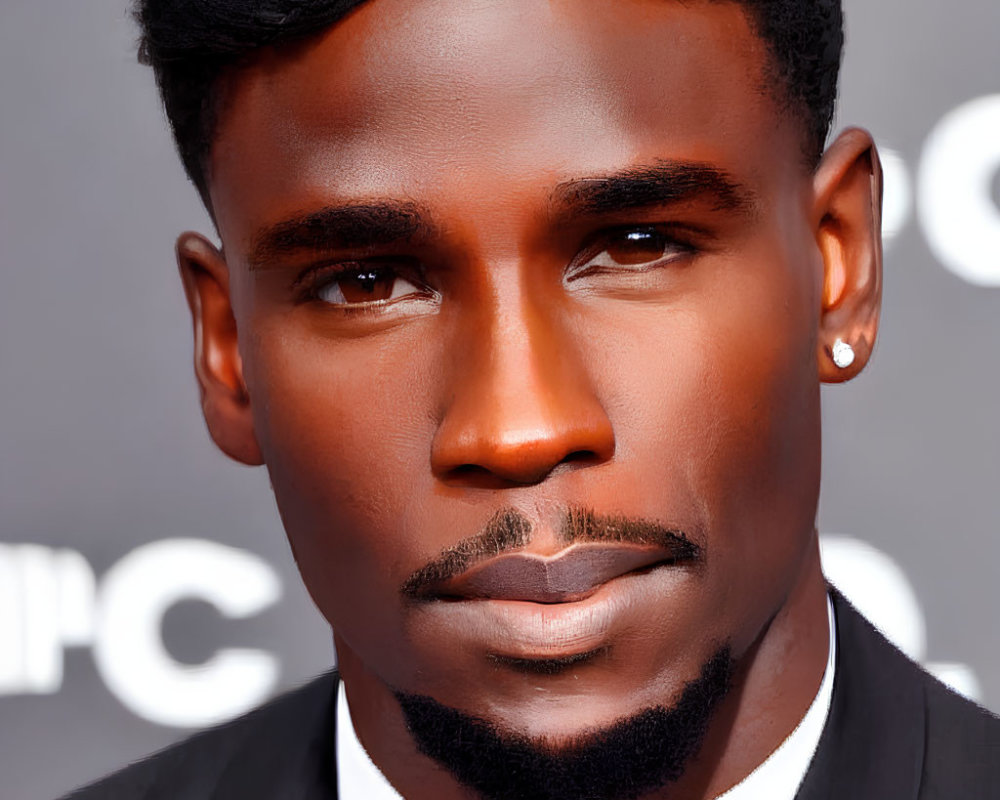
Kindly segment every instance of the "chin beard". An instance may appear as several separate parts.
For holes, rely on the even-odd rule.
[[[485,720],[448,707],[429,697],[395,692],[409,730],[420,751],[445,767],[461,782],[488,800],[631,800],[675,782],[699,749],[713,712],[730,688],[735,665],[730,649],[724,646],[704,665],[699,676],[687,684],[673,707],[653,707],[623,718],[605,728],[586,731],[555,747],[544,738],[533,738],[501,728]]]

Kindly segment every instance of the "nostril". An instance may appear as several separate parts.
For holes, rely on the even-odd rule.
[[[513,485],[520,485],[535,482],[535,478],[527,479],[520,475],[508,474],[500,469],[492,469],[474,464],[466,463],[454,467],[448,470],[444,477],[445,482],[472,488],[489,489],[507,488]]]
[[[548,474],[552,475],[582,467],[600,464],[604,460],[593,450],[582,449],[570,452],[549,470]]]
[[[496,488],[514,485],[528,485],[536,483],[555,473],[601,463],[605,460],[597,451],[590,449],[577,449],[560,458],[554,452],[542,457],[537,453],[514,452],[503,454],[494,453],[488,462],[481,464],[471,462],[459,463],[445,470],[441,475],[446,482],[453,482],[480,488]],[[506,458],[498,457],[505,454]]]
[[[475,477],[488,475],[489,471],[483,467],[473,464],[462,464],[450,470],[454,477]]]
[[[536,420],[531,426],[514,424],[502,416],[489,415],[474,419],[453,412],[438,430],[431,451],[432,472],[444,483],[475,488],[503,488],[536,484],[553,474],[601,465],[613,458],[616,449],[609,419],[573,412],[554,423],[550,419]]]

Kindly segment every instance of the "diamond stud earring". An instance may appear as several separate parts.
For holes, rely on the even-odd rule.
[[[845,369],[851,366],[855,360],[855,352],[851,345],[838,338],[834,344],[832,350],[832,358],[837,367],[841,369]]]

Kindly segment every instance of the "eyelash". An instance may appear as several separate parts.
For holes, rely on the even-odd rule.
[[[321,264],[307,268],[293,282],[293,291],[297,292],[299,302],[317,301],[327,306],[335,306],[340,311],[347,313],[375,313],[381,308],[395,302],[390,300],[374,301],[359,303],[332,304],[320,299],[320,291],[338,279],[356,274],[365,269],[373,269],[378,268],[390,271],[397,277],[409,280],[416,285],[426,288],[426,282],[422,270],[415,264],[404,267],[389,260],[366,260],[362,259]],[[428,287],[427,292],[428,296],[433,293]]]
[[[702,250],[695,242],[708,235],[706,231],[688,226],[651,224],[623,226],[599,232],[570,264],[570,271],[566,278],[567,282],[592,275],[634,273],[646,273],[663,267],[680,259],[698,254]],[[610,267],[595,266],[588,269],[582,268],[590,261],[610,250],[615,242],[620,243],[628,236],[636,233],[661,237],[664,252],[671,250],[677,251],[652,260],[631,265],[621,263]]]

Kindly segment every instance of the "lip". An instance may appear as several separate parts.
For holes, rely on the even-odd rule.
[[[422,604],[413,610],[418,616],[422,637],[505,658],[523,660],[559,659],[601,650],[631,630],[633,634],[662,618],[662,607],[670,605],[683,584],[691,577],[689,569],[655,568],[655,561],[654,568],[628,572],[599,585],[585,597],[563,602],[549,603],[491,598],[467,598],[450,602],[444,599]]]
[[[606,583],[627,574],[661,565],[674,565],[682,560],[676,550],[661,546],[614,543],[577,543],[551,556],[520,552],[501,555],[475,565],[459,575],[434,585],[429,593],[437,599],[484,599],[529,602],[547,604],[574,602],[586,599]]]

